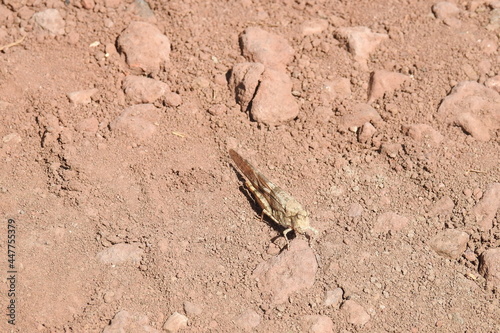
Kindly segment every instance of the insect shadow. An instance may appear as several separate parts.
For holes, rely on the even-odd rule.
[[[257,214],[258,217],[270,226],[279,233],[279,234],[270,240],[274,243],[278,239],[282,237],[283,232],[286,228],[278,224],[262,212],[263,210],[258,203],[251,193],[244,184],[246,180],[237,168],[232,165],[230,166],[235,172],[240,182],[239,190],[243,193],[249,202],[252,208]],[[294,230],[291,230],[287,235],[290,241],[296,237]]]

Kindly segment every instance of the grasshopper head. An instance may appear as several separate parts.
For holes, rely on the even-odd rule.
[[[292,200],[287,203],[287,212],[291,218],[292,228],[297,232],[301,234],[307,234],[309,230],[317,233],[315,229],[310,226],[309,214],[296,200]]]
[[[306,236],[311,238],[312,234],[317,235],[318,231],[314,228],[310,226],[310,222],[308,216],[303,217],[299,215],[295,223],[295,228],[294,228],[298,233],[306,235]]]

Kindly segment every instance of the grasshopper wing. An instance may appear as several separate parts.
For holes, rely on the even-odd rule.
[[[279,187],[274,184],[257,169],[253,166],[245,159],[234,150],[230,149],[229,154],[237,166],[243,174],[250,182],[253,186],[266,200],[273,212],[270,213],[278,212],[285,213],[285,205],[289,198],[289,194],[284,191]],[[280,224],[283,224],[283,221],[279,221]]]

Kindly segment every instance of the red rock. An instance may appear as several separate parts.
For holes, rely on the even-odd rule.
[[[105,7],[108,8],[117,8],[122,2],[122,0],[105,0],[104,3]]]
[[[299,107],[295,99],[291,93],[292,83],[289,77],[284,73],[276,70],[266,69],[262,75],[260,84],[254,98],[253,97],[250,113],[253,120],[269,125],[276,125],[281,124],[296,118],[299,112]]]
[[[477,256],[476,255],[472,250],[468,249],[467,248],[463,255],[468,261],[473,262],[477,260]]]
[[[382,144],[380,149],[381,153],[382,153],[388,156],[388,157],[393,158],[397,157],[399,153],[402,149],[402,145],[398,143],[392,143],[388,142]]]
[[[322,88],[322,93],[321,97],[325,102],[329,102],[333,101],[338,98],[342,100],[347,99],[351,97],[351,86],[349,78],[339,78],[334,80],[329,81],[325,81],[322,85],[321,90]]]
[[[388,34],[373,33],[369,28],[362,26],[356,27],[345,27],[337,29],[337,34],[339,38],[347,40],[349,51],[359,60],[364,60],[368,59],[369,55],[377,48],[380,43],[388,38]]]
[[[371,103],[379,98],[384,96],[384,94],[389,93],[395,90],[401,86],[409,77],[403,74],[395,72],[391,72],[384,70],[378,70],[371,74],[368,92],[368,103]]]
[[[94,88],[92,89],[84,90],[72,92],[67,94],[68,99],[73,103],[78,104],[87,104],[91,103],[91,97],[97,93],[98,89]]]
[[[211,105],[207,111],[208,111],[208,113],[214,116],[219,116],[223,115],[227,113],[228,109],[226,105],[221,103],[222,104],[217,104]]]
[[[485,82],[485,86],[498,92],[499,94],[500,92],[500,75],[496,75],[496,76],[490,78]]]
[[[429,242],[429,244],[434,251],[440,255],[446,257],[450,259],[457,259],[463,254],[466,249],[467,243],[469,240],[469,235],[465,232],[459,230],[453,229],[447,229],[440,232],[432,238]]]
[[[103,250],[97,254],[97,258],[101,263],[108,264],[113,264],[113,265],[126,263],[139,264],[142,258],[143,250],[136,244],[131,244],[119,243]]]
[[[476,221],[481,230],[486,231],[490,230],[493,226],[493,220],[500,206],[500,183],[490,183],[481,199],[473,208],[473,213],[476,219]]]
[[[249,61],[262,63],[267,67],[282,70],[284,70],[286,65],[293,59],[294,51],[286,39],[278,35],[266,31],[258,27],[248,27],[240,36],[240,44],[243,56]]]
[[[436,3],[432,6],[432,10],[436,17],[441,19],[449,17],[457,17],[460,12],[460,10],[455,4],[448,2],[444,1]]]
[[[57,9],[46,9],[46,10],[36,13],[33,16],[34,21],[41,27],[46,30],[55,35],[63,35],[65,32],[65,22],[60,13]]]
[[[455,206],[453,200],[448,196],[444,196],[436,202],[430,211],[431,216],[432,215],[449,215],[451,214],[454,207]]]
[[[376,133],[376,129],[370,122],[366,122],[359,130],[358,133],[358,141],[361,143],[369,143],[374,134]]]
[[[123,84],[123,88],[126,95],[131,99],[134,104],[147,103],[152,103],[162,97],[168,92],[170,92],[169,85],[163,82],[155,80],[150,78],[139,76],[130,75],[124,78]]]
[[[188,322],[188,318],[185,316],[177,312],[174,312],[166,321],[163,326],[163,330],[164,330],[169,333],[174,333],[187,327]]]
[[[156,22],[156,18],[154,14],[154,12],[149,5],[147,1],[142,0],[142,1],[133,1],[127,9],[131,11],[136,15],[146,19],[150,22],[152,23]]]
[[[340,287],[335,289],[326,291],[324,301],[324,305],[328,307],[332,307],[336,309],[338,309],[343,299],[343,291]]]
[[[26,21],[30,19],[33,15],[35,12],[30,8],[26,6],[20,8],[17,14],[19,18]]]
[[[79,33],[75,31],[72,31],[67,34],[68,39],[68,43],[72,45],[76,45],[80,40],[80,35]]]
[[[433,5],[432,10],[437,19],[442,19],[444,23],[452,27],[458,27],[462,24],[458,17],[460,10],[456,5],[452,3],[443,1],[444,2],[439,2]]]
[[[332,319],[325,315],[310,315],[302,317],[301,324],[302,328],[301,332],[314,333],[329,333],[333,332],[333,323]]]
[[[477,140],[486,142],[490,140],[491,136],[490,137],[488,126],[484,123],[477,117],[468,112],[464,112],[457,115],[456,122],[465,132],[472,135]]]
[[[479,44],[481,51],[487,55],[492,55],[496,53],[498,48],[498,43],[496,39],[488,38],[484,38]]]
[[[84,9],[89,9],[87,10],[93,9],[95,5],[95,1],[93,0],[81,0],[81,4]]]
[[[259,325],[261,321],[261,317],[258,313],[251,309],[250,309],[243,311],[239,316],[235,318],[235,324],[242,329],[248,331],[250,331]]]
[[[199,305],[195,303],[187,301],[185,302],[184,303],[184,308],[185,312],[189,317],[189,315],[196,316],[202,314],[203,310],[203,308]]]
[[[348,300],[343,303],[341,310],[347,315],[347,322],[354,325],[361,326],[365,325],[370,319],[370,316],[366,310],[359,304],[353,300]]]
[[[424,124],[412,124],[414,125],[405,126],[403,129],[404,134],[409,136],[416,141],[423,142],[428,142],[433,145],[437,145],[441,143],[444,139],[444,138],[437,130],[433,129],[430,125]]]
[[[172,92],[167,92],[165,95],[165,103],[167,106],[176,107],[180,106],[182,103],[182,98],[179,94]]]
[[[300,27],[301,34],[304,36],[312,35],[314,34],[318,34],[322,32],[326,29],[328,28],[328,21],[323,19],[312,19],[314,20],[309,20],[302,23]]]
[[[2,142],[6,144],[13,145],[14,145],[23,141],[21,137],[17,132],[13,132],[2,137]]]
[[[403,216],[401,216],[393,212],[387,212],[378,216],[373,228],[373,231],[377,233],[386,233],[390,231],[396,231],[394,232],[400,231],[406,227],[409,223],[409,219]]]
[[[110,123],[110,127],[112,131],[116,131],[135,138],[139,140],[148,140],[155,132],[157,127],[153,124],[159,119],[159,113],[155,106],[151,104],[139,104],[125,109],[117,118]]]
[[[490,137],[489,131],[494,131],[500,128],[500,95],[494,90],[486,87],[474,81],[465,81],[456,85],[448,96],[444,98],[439,107],[437,115],[438,120],[450,124],[460,125],[478,140],[484,140]]]
[[[119,51],[125,54],[127,63],[132,70],[140,74],[155,74],[166,67],[169,61],[170,49],[171,46],[168,37],[161,33],[157,27],[148,23],[135,21],[131,23],[120,35],[117,42]]]
[[[318,267],[315,255],[306,241],[299,239],[291,240],[289,250],[283,252],[279,255],[259,264],[253,273],[253,277],[257,279],[259,287],[265,298],[270,297],[271,303],[276,304],[284,303],[288,299],[290,295],[303,289],[311,287],[314,284],[316,272]]]
[[[236,102],[241,105],[242,110],[246,111],[250,102],[254,96],[265,68],[263,64],[259,63],[250,63],[241,63],[237,64],[233,67],[229,81],[229,89],[235,93]]]
[[[310,116],[311,121],[314,119],[316,122],[326,124],[335,118],[335,114],[332,108],[327,106],[321,105],[314,109],[314,113]]]
[[[99,123],[97,119],[98,118],[93,117],[82,120],[75,127],[76,131],[81,132],[95,133],[98,131]]]
[[[500,291],[500,248],[490,248],[482,253],[480,257],[479,273],[484,276],[487,282],[488,287],[495,288]]]
[[[383,121],[379,114],[374,108],[367,104],[360,103],[353,107],[352,112],[341,117],[339,126],[341,130],[345,131],[350,128],[356,127],[360,127],[367,122],[369,122],[376,126],[383,123]]]

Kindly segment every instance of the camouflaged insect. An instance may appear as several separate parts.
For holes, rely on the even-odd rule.
[[[302,206],[299,202],[288,193],[268,180],[261,172],[254,167],[234,150],[230,149],[228,153],[240,171],[246,178],[245,185],[252,194],[259,205],[262,209],[264,214],[271,218],[276,223],[286,228],[283,233],[288,245],[287,233],[293,230],[301,234],[305,234],[309,231],[316,233],[318,231],[310,226],[309,214]]]

